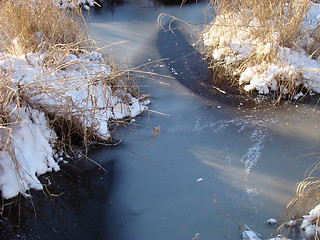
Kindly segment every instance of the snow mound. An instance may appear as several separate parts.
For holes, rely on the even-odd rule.
[[[25,195],[29,189],[42,190],[42,185],[39,180],[38,176],[52,170],[59,171],[58,161],[62,159],[58,157],[54,158],[56,154],[54,147],[57,138],[55,133],[49,126],[47,115],[62,116],[70,120],[74,120],[82,124],[82,128],[90,128],[101,140],[107,140],[111,137],[108,128],[108,122],[112,119],[132,118],[142,113],[147,107],[149,100],[143,100],[133,96],[124,90],[127,86],[120,79],[117,83],[124,88],[111,88],[108,79],[112,73],[110,66],[106,65],[100,53],[94,52],[76,55],[70,53],[60,59],[58,66],[47,67],[49,53],[29,53],[17,57],[6,54],[0,52],[0,68],[2,73],[6,73],[6,77],[10,79],[10,89],[14,90],[23,101],[22,105],[13,101],[6,109],[10,114],[7,120],[10,124],[2,125],[0,130],[7,131],[9,142],[8,146],[0,150],[0,188],[3,198],[7,199],[15,196],[20,193]],[[2,132],[2,139],[6,137]]]
[[[241,15],[246,11],[221,14],[217,15],[212,23],[204,32],[202,37],[204,45],[208,47],[209,57],[223,64],[228,68],[241,64],[250,57],[258,55],[262,58],[268,56],[273,58],[256,64],[251,62],[239,71],[234,71],[234,76],[238,78],[239,84],[244,86],[244,90],[249,91],[256,90],[261,94],[268,94],[272,91],[279,91],[285,94],[289,91],[285,82],[294,80],[293,86],[303,86],[312,91],[320,93],[320,59],[310,55],[303,49],[311,49],[316,41],[313,37],[314,30],[317,28],[320,22],[320,4],[312,3],[303,21],[299,27],[301,36],[298,36],[298,45],[294,49],[279,45],[279,34],[276,30],[269,41],[259,38],[255,38],[252,32],[254,28],[258,28],[264,25],[258,20],[253,18],[249,23],[245,22],[246,18]],[[273,20],[268,20],[270,25],[273,26]],[[250,9],[246,12],[250,16]],[[280,78],[283,83],[278,83]]]

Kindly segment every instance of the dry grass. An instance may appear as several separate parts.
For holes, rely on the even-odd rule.
[[[305,175],[307,177],[302,181],[297,184],[296,195],[288,204],[286,208],[286,215],[291,216],[291,219],[293,219],[304,214],[308,212],[313,208],[320,203],[320,178],[316,177],[319,173],[320,167],[320,163],[316,163],[308,169]],[[304,156],[319,156],[319,152],[309,154]]]
[[[16,169],[19,169],[19,163],[15,155],[13,144],[11,136],[12,136],[12,130],[11,125],[19,123],[19,118],[14,117],[13,112],[19,108],[20,103],[19,98],[19,94],[12,82],[10,77],[12,73],[11,71],[7,72],[3,71],[0,71],[0,151],[6,151],[12,160],[14,165]],[[1,168],[1,163],[0,166]]]
[[[87,37],[87,31],[80,12],[78,9],[66,10],[61,10],[49,0],[37,0],[33,1],[29,0],[6,0],[0,2],[0,30],[2,38],[1,45],[2,49],[16,55],[20,55],[27,52],[48,50],[49,48],[58,44],[66,44],[83,42]]]
[[[55,146],[58,151],[62,150],[67,154],[78,157],[81,150],[81,156],[87,158],[88,147],[91,141],[96,142],[107,140],[106,135],[102,135],[98,130],[99,126],[99,120],[97,116],[102,110],[106,110],[113,105],[107,97],[111,98],[110,90],[125,103],[131,103],[126,93],[130,93],[134,96],[139,96],[139,93],[129,71],[123,71],[112,66],[112,74],[105,71],[100,72],[94,69],[93,65],[105,66],[107,62],[102,59],[89,61],[93,43],[87,39],[87,29],[80,11],[76,9],[71,10],[61,9],[53,5],[51,0],[6,0],[0,2],[0,52],[5,53],[1,55],[0,82],[0,149],[9,153],[18,170],[19,164],[15,156],[12,141],[12,130],[11,125],[19,123],[19,114],[13,114],[13,110],[18,111],[21,106],[27,106],[45,112],[51,127],[58,133],[58,141]],[[31,68],[41,69],[38,75],[28,82],[15,80],[13,76],[16,70],[12,67],[14,59],[13,55],[29,62]],[[67,93],[68,90],[78,91],[80,89],[87,93],[85,100],[73,101]],[[43,66],[37,66],[27,60],[33,53],[42,53],[44,57]],[[82,72],[83,76],[74,78],[70,75],[64,78],[51,78],[57,74],[63,72],[67,73],[69,69]],[[62,99],[61,104],[46,106],[40,102],[44,96],[55,100]],[[97,100],[101,95],[105,96],[103,107],[96,105]],[[12,66],[8,68],[10,64],[3,67],[4,61],[12,61]],[[67,60],[70,54],[74,54],[76,58]]]
[[[292,1],[284,0],[275,1],[265,0],[212,0],[212,3],[215,7],[216,18],[205,28],[204,33],[207,33],[210,29],[214,29],[212,36],[212,41],[205,51],[205,53],[211,61],[211,65],[214,70],[221,79],[230,79],[234,83],[238,81],[239,75],[249,66],[259,66],[265,63],[272,64],[277,64],[279,59],[278,56],[278,46],[294,49],[304,49],[315,59],[319,56],[320,38],[320,27],[313,30],[312,34],[306,34],[302,31],[300,26],[310,6],[310,0],[296,0]],[[212,52],[216,49],[223,47],[225,43],[237,41],[238,36],[240,41],[250,38],[252,50],[250,55],[233,63],[229,63],[225,61],[219,61],[212,59]],[[299,73],[294,76],[288,76],[288,74],[280,74],[277,78],[278,85],[282,84],[284,88],[288,89],[289,95],[294,95],[297,89],[296,81],[301,77]],[[218,72],[222,65],[229,70]],[[315,40],[312,44],[308,44],[311,36]],[[240,36],[245,29],[247,36]],[[264,48],[268,43],[271,48]],[[280,98],[284,92],[280,91]],[[232,74],[224,75],[231,72]]]
[[[320,179],[315,177],[307,177],[307,178],[297,184],[296,196],[291,200],[287,206],[286,211],[286,215],[290,216],[292,217],[289,218],[294,219],[298,216],[302,216],[302,215],[307,213],[317,205],[320,203]]]
[[[13,120],[13,108],[18,111],[21,106],[28,106],[46,113],[50,125],[58,135],[58,140],[55,147],[59,150],[62,150],[72,156],[78,156],[80,151],[84,150],[86,156],[90,142],[112,141],[97,131],[99,127],[99,115],[101,111],[107,112],[109,108],[113,107],[111,98],[117,96],[125,104],[129,105],[131,102],[128,93],[135,97],[139,97],[141,95],[133,78],[130,71],[126,71],[119,68],[115,65],[111,66],[111,73],[99,72],[92,67],[90,61],[83,61],[90,53],[81,47],[81,57],[74,60],[67,60],[65,59],[71,51],[75,44],[60,44],[50,48],[44,62],[45,66],[41,75],[37,75],[29,82],[18,85],[12,81],[15,70],[11,70],[0,79],[0,105],[1,117],[0,128],[2,129],[1,140],[3,150],[9,150],[11,131],[10,125],[20,122],[19,118]],[[73,70],[78,69],[85,69],[82,76],[63,78],[60,77],[54,78],[49,77],[53,74],[60,75],[62,70],[68,72],[69,69]],[[68,97],[68,91],[80,91],[85,98],[75,100]],[[48,99],[54,99],[55,105],[47,105],[42,102],[43,98]],[[97,98],[103,98],[103,106],[97,104]],[[101,58],[102,67],[106,64]],[[7,68],[2,72],[7,72]]]
[[[118,92],[119,97],[125,102],[129,102],[124,92],[128,92],[135,96],[139,94],[136,90],[136,83],[131,79],[130,73],[117,69],[113,66],[112,74],[106,74],[97,72],[93,74],[88,73],[92,70],[90,66],[91,62],[83,62],[82,59],[87,57],[93,49],[94,43],[87,38],[87,28],[79,9],[75,8],[71,9],[61,9],[53,4],[51,0],[6,0],[0,2],[0,32],[2,37],[0,45],[0,50],[6,52],[11,55],[18,56],[32,52],[36,52],[45,53],[43,72],[43,76],[39,76],[27,84],[12,87],[11,76],[15,69],[10,70],[1,80],[0,85],[1,97],[0,102],[3,119],[7,119],[10,115],[7,110],[7,106],[14,101],[17,106],[21,105],[27,105],[46,111],[51,119],[52,126],[56,126],[63,146],[72,146],[75,136],[83,139],[85,148],[90,140],[98,141],[101,137],[95,130],[95,124],[90,128],[84,127],[84,122],[93,122],[83,118],[91,111],[91,116],[94,116],[95,111],[94,107],[86,108],[81,108],[77,106],[77,102],[67,101],[63,104],[50,107],[50,111],[44,106],[38,105],[30,100],[38,97],[44,94],[53,99],[65,99],[65,93],[68,89],[61,88],[57,89],[56,86],[65,86],[70,89],[76,89],[80,88],[87,89],[98,84],[103,84],[103,86],[110,86],[113,92]],[[45,81],[46,77],[62,70],[75,69],[81,69],[87,69],[88,72],[81,78],[59,79],[49,82]],[[90,102],[98,94],[94,90],[88,93],[88,99],[82,100]],[[81,55],[80,59],[72,60],[65,59],[69,54]],[[107,109],[109,100],[105,98],[106,106]],[[77,108],[77,115],[72,111]],[[102,66],[107,62],[101,61]],[[108,89],[104,89],[105,94]],[[24,58],[28,59],[27,54]],[[4,72],[9,71],[6,68]]]
[[[295,196],[287,205],[282,217],[284,219],[289,219],[295,221],[300,224],[303,219],[303,215],[307,215],[311,209],[314,209],[320,202],[320,177],[314,177],[311,175],[318,175],[320,163],[314,165],[308,173],[307,171],[307,177],[301,182],[297,183],[297,187]],[[311,224],[318,226],[320,219],[319,213],[318,217],[313,220]],[[287,223],[283,223],[277,230],[279,232],[283,231],[284,227],[288,227]],[[314,238],[319,239],[317,231],[316,232]],[[315,153],[318,154],[320,153]]]
[[[263,43],[278,42],[280,46],[291,47],[295,47],[302,34],[299,26],[304,18],[310,6],[310,0],[296,0],[292,1],[284,0],[275,1],[263,0],[217,0],[212,2],[216,7],[216,14],[228,16],[225,20],[220,22],[219,25],[225,29],[225,31],[231,35],[239,33],[237,29],[247,27],[251,28],[250,34],[253,39],[258,39]],[[251,56],[261,62],[266,61],[270,62],[274,57],[274,52],[265,55],[255,52],[255,56]],[[238,18],[240,18],[242,24],[237,26]]]

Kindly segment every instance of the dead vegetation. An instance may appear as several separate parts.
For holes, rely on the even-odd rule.
[[[299,26],[305,17],[310,5],[310,1],[306,0],[296,0],[292,1],[284,0],[275,1],[263,0],[242,0],[238,1],[234,0],[217,0],[212,3],[216,6],[216,11],[217,15],[223,15],[229,17],[224,19],[225,21],[220,22],[220,25],[225,27],[227,32],[233,34],[237,33],[237,28],[251,27],[250,36],[254,39],[258,39],[263,42],[268,43],[278,41],[281,46],[290,47],[294,47],[302,34]],[[263,60],[270,61],[273,56],[272,52],[267,55],[261,56]],[[229,18],[231,14],[233,23],[238,23],[238,16],[243,24],[239,25],[235,24],[231,26]]]
[[[206,48],[204,52],[210,62],[217,79],[226,79],[230,80],[231,84],[239,86],[245,83],[241,81],[240,75],[249,67],[256,67],[253,69],[263,77],[263,73],[270,71],[266,66],[282,64],[281,63],[279,46],[292,49],[299,51],[306,51],[313,59],[317,59],[319,55],[320,43],[320,30],[319,26],[314,29],[309,28],[307,33],[301,26],[305,18],[310,7],[311,1],[307,0],[296,0],[292,1],[284,0],[277,1],[261,0],[212,0],[211,2],[215,8],[215,16],[213,21],[207,25],[203,32]],[[276,74],[275,78],[279,87],[275,88],[271,86],[269,90],[262,90],[258,92],[264,93],[273,92],[279,101],[285,95],[290,98],[303,88],[300,84],[302,75],[298,72],[293,75],[291,69],[286,70],[284,67],[280,73]]]
[[[25,53],[33,51],[43,51],[47,50],[51,47],[62,44],[68,44],[81,43],[87,39],[87,30],[80,11],[76,8],[65,10],[59,9],[51,0],[38,1],[20,0],[16,1],[10,0],[0,1],[0,23],[1,21],[0,31],[3,38],[1,42],[1,48],[9,52],[18,56]]]
[[[320,180],[317,176],[319,172],[320,168],[320,163],[316,163],[306,174],[306,178],[302,181],[297,184],[296,194],[294,198],[288,203],[286,210],[286,215],[291,216],[291,218],[296,218],[296,216],[300,216],[306,213],[320,203]],[[319,153],[315,153],[314,155],[319,155]]]
[[[13,126],[18,126],[21,120],[19,113],[20,109],[36,109],[40,112],[44,112],[51,129],[55,130],[57,137],[54,145],[57,152],[63,152],[65,156],[87,158],[88,147],[91,142],[108,142],[112,140],[108,130],[108,123],[109,113],[127,111],[132,103],[131,97],[139,98],[140,94],[132,77],[130,71],[119,69],[95,49],[94,42],[88,39],[86,25],[78,8],[61,9],[50,0],[6,0],[0,2],[0,37],[0,128],[1,132],[0,141],[1,151],[8,153],[15,164],[18,173],[19,163],[15,155],[12,139]],[[78,93],[79,97],[73,98],[72,93]]]
[[[306,215],[320,203],[320,181],[319,177],[315,177],[319,172],[319,162],[306,173],[306,178],[302,181],[297,183],[296,193],[294,197],[287,205],[282,217],[283,219],[287,219],[288,221],[284,223],[278,228],[278,232],[283,232],[285,228],[294,228],[300,226],[300,229],[307,239],[311,237],[308,232],[309,231],[305,232],[305,227],[310,224],[314,225],[314,229],[319,226],[320,216],[320,212],[314,215],[313,219],[310,220],[309,217],[305,218],[304,216]],[[315,232],[311,234],[315,239],[319,239],[318,231],[316,229]],[[304,219],[307,219],[307,223],[303,223]],[[313,155],[317,155],[320,153],[312,154]]]
[[[291,200],[287,207],[287,213],[293,213],[291,218],[295,218],[295,216],[301,216],[309,211],[317,205],[320,201],[320,179],[315,177],[307,177],[307,178],[297,184],[296,196],[295,196],[293,200]]]

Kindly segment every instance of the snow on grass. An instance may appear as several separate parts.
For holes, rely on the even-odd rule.
[[[320,93],[320,59],[317,47],[319,40],[316,34],[318,30],[320,21],[320,4],[310,3],[310,7],[305,17],[296,31],[298,36],[292,39],[292,43],[286,45],[281,43],[283,37],[277,29],[277,24],[274,19],[269,19],[263,22],[256,18],[250,16],[254,15],[252,10],[247,9],[228,11],[218,14],[209,27],[207,27],[203,34],[203,41],[208,49],[207,55],[215,62],[223,63],[228,68],[233,69],[232,75],[237,79],[240,85],[247,91],[257,90],[261,94],[268,94],[273,91],[279,91],[284,94],[287,94],[291,88],[302,86],[314,92]],[[257,35],[258,31],[264,32],[267,27],[274,28],[266,37],[261,33]],[[286,18],[285,11],[287,7],[284,7],[282,18]],[[254,58],[259,61],[250,61]]]
[[[120,80],[116,83],[121,86],[115,89],[111,87],[108,79],[113,77],[110,66],[106,65],[101,54],[96,52],[75,54],[70,53],[63,57],[58,67],[47,67],[48,52],[42,53],[29,53],[17,57],[3,53],[0,54],[0,69],[8,74],[11,80],[11,88],[21,95],[22,103],[13,101],[7,108],[10,114],[7,120],[8,124],[1,127],[11,130],[10,144],[0,152],[0,188],[3,198],[7,199],[15,196],[20,193],[25,194],[30,189],[42,190],[42,185],[37,176],[53,170],[59,170],[58,159],[53,158],[56,154],[55,145],[57,138],[56,134],[50,127],[46,115],[62,116],[70,120],[75,120],[82,124],[82,128],[88,128],[101,140],[107,140],[111,137],[108,128],[108,121],[115,119],[122,119],[126,117],[134,117],[140,114],[147,108],[148,100],[143,101],[124,90],[127,86]]]
[[[304,220],[303,220],[301,225],[300,228],[303,232],[304,237],[307,239],[318,239],[319,237],[320,229],[319,225],[320,211],[320,204],[319,204],[309,212],[309,214],[303,216]]]
[[[82,6],[87,10],[89,10],[89,8],[94,6],[95,5],[99,5],[93,0],[53,0],[53,2],[55,2],[63,9],[68,8],[72,8],[78,6]]]

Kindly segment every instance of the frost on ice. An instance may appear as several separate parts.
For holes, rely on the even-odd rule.
[[[45,60],[49,53],[32,53],[16,56],[0,53],[0,68],[5,72],[9,87],[14,91],[19,92],[24,100],[22,104],[14,100],[5,109],[9,113],[8,124],[1,127],[2,135],[1,143],[8,145],[0,150],[0,156],[0,189],[3,197],[7,199],[15,196],[20,193],[27,195],[26,191],[33,189],[41,190],[42,186],[37,176],[47,172],[60,170],[57,161],[61,161],[61,156],[54,158],[56,154],[54,145],[57,138],[55,133],[49,126],[46,114],[51,114],[55,116],[63,116],[80,122],[83,128],[89,128],[98,135],[100,139],[105,140],[109,139],[108,123],[109,119],[120,119],[139,115],[147,108],[148,100],[143,100],[133,96],[121,89],[112,89],[108,84],[108,76],[111,72],[111,68],[105,63],[100,53],[94,52],[87,54],[69,54],[63,58],[59,68],[45,66]]]

